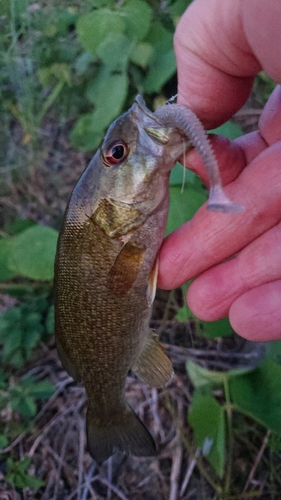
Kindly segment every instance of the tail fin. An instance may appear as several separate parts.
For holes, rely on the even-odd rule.
[[[100,464],[107,459],[117,450],[129,453],[136,456],[153,456],[157,455],[155,443],[149,432],[139,418],[127,403],[122,413],[118,414],[109,421],[99,421],[98,424],[94,414],[90,406],[87,411],[87,436],[89,452],[94,460]]]

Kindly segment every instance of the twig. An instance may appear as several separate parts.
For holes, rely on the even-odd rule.
[[[86,481],[83,485],[82,483],[82,489],[84,486],[83,495],[81,499],[82,500],[87,500],[88,491],[91,495],[91,500],[97,500],[98,498],[92,488],[91,483],[95,482],[95,481],[99,476],[97,475],[93,477],[95,470],[96,465],[93,463],[89,472],[87,476]],[[72,500],[76,495],[78,491],[77,487],[67,498],[67,500]]]
[[[224,493],[226,496],[230,493],[231,479],[232,475],[233,455],[234,441],[232,421],[232,405],[230,395],[228,380],[225,374],[223,379],[225,399],[226,401],[227,428],[228,432],[227,433],[228,444],[227,455],[228,455],[226,467],[225,480]]]
[[[37,422],[50,406],[60,393],[64,390],[67,385],[73,382],[73,380],[71,377],[67,377],[65,380],[57,384],[57,389],[56,391],[50,398],[40,411],[39,411],[34,420],[34,422]]]
[[[112,458],[114,457],[110,457],[108,460],[107,465],[107,479],[110,484],[112,483]],[[107,491],[107,495],[106,500],[111,500],[112,494],[112,490],[108,488]]]
[[[246,483],[243,490],[243,493],[245,493],[249,486],[251,481],[252,481],[255,473],[263,454],[268,443],[269,438],[271,434],[271,432],[269,429],[263,440],[263,442],[258,454],[257,453],[256,459],[251,470]]]
[[[183,403],[182,399],[178,399],[177,403],[178,411],[177,417],[175,422],[176,430],[176,439],[178,443],[177,447],[174,454],[173,459],[170,478],[170,489],[169,500],[177,500],[178,496],[179,484],[179,479],[181,470],[182,462],[183,451],[182,447],[181,430],[183,426]]]
[[[33,456],[37,448],[40,443],[45,437],[49,432],[52,427],[53,427],[59,422],[67,415],[73,412],[73,408],[69,407],[62,413],[53,418],[50,423],[49,422],[41,432],[41,434],[37,437],[28,453],[28,456],[31,457]],[[82,399],[79,403],[76,408],[77,413],[84,404],[86,398],[82,398]]]
[[[85,444],[85,436],[84,421],[85,420],[80,417],[78,418],[79,438],[79,442],[78,463],[78,477],[77,496],[77,500],[81,499],[80,498],[80,492],[82,487],[83,469],[83,459]]]
[[[0,455],[8,453],[14,448],[18,445],[25,436],[27,432],[28,431],[26,431],[22,433],[8,446],[7,447],[0,450]]]
[[[91,483],[92,478],[96,468],[96,466],[95,462],[93,462],[89,471],[86,477],[86,480],[84,484],[84,488],[83,493],[81,500],[87,500],[87,496]],[[92,496],[93,500],[95,499]],[[67,499],[70,500],[70,499],[71,498]]]
[[[145,395],[147,403],[149,407],[153,417],[155,425],[162,441],[165,439],[165,432],[163,428],[159,414],[157,410],[158,404],[158,393],[157,389],[153,388],[151,390],[151,395],[150,397],[149,392],[146,385],[142,385],[142,389]]]
[[[65,435],[62,446],[61,450],[59,463],[56,475],[56,478],[54,492],[52,500],[56,500],[59,486],[59,480],[61,473],[63,466],[64,468],[65,463],[64,459],[67,445],[69,441],[70,430],[71,431],[73,427],[74,422],[68,429]]]
[[[248,108],[250,109],[243,109],[238,111],[235,115],[235,117],[241,117],[256,116],[260,116],[262,112],[262,109]]]
[[[179,482],[179,478],[181,470],[183,452],[182,447],[179,443],[174,454],[173,459],[170,477],[170,489],[169,500],[177,500],[178,496]],[[178,440],[180,441],[180,437],[178,432],[177,431],[178,436]]]
[[[64,459],[59,455],[58,454],[55,450],[48,445],[45,446],[47,452],[59,463],[62,467],[67,467],[67,465]]]
[[[123,494],[117,487],[110,483],[109,482],[107,479],[100,476],[96,476],[92,481],[92,482],[97,480],[109,488],[122,500],[131,500]]]
[[[166,327],[169,313],[170,306],[174,299],[174,290],[172,290],[169,294],[168,300],[165,306],[165,308],[163,316],[161,320],[161,322],[157,330],[157,334],[159,337]]]
[[[180,491],[180,497],[182,497],[183,496],[185,492],[193,472],[197,462],[198,457],[199,459],[200,453],[200,448],[197,448],[197,449],[187,469]]]

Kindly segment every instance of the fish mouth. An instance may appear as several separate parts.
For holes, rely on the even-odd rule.
[[[150,111],[147,107],[145,102],[143,98],[139,93],[136,97],[134,102],[136,103],[146,116],[153,120],[153,121],[157,123],[161,126],[162,125],[160,121],[155,117],[154,113]]]
[[[169,141],[169,133],[173,132],[173,127],[164,127],[162,121],[156,117],[154,113],[149,110],[146,105],[144,100],[140,94],[138,94],[135,99],[135,103],[137,106],[136,121],[150,138],[158,145],[166,145]],[[142,115],[139,115],[139,111],[141,111]],[[146,119],[144,119],[143,114],[144,114]]]

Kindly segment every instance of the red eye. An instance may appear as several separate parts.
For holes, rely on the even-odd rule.
[[[128,154],[128,149],[126,145],[123,141],[120,140],[113,143],[103,154],[103,156],[107,164],[112,165],[117,164],[126,158]]]

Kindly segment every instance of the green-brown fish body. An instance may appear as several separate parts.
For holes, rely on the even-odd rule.
[[[88,445],[92,457],[101,462],[109,457],[117,449],[139,456],[155,455],[155,445],[152,437],[125,400],[125,380],[129,369],[133,369],[140,377],[151,385],[158,387],[166,385],[172,375],[172,364],[148,328],[157,279],[157,256],[163,237],[167,218],[169,198],[168,193],[169,173],[183,149],[183,134],[150,112],[139,98],[129,111],[116,120],[110,127],[101,146],[75,187],[68,205],[58,244],[55,269],[56,311],[56,338],[59,353],[64,367],[74,379],[83,381],[88,399],[87,424]]]

